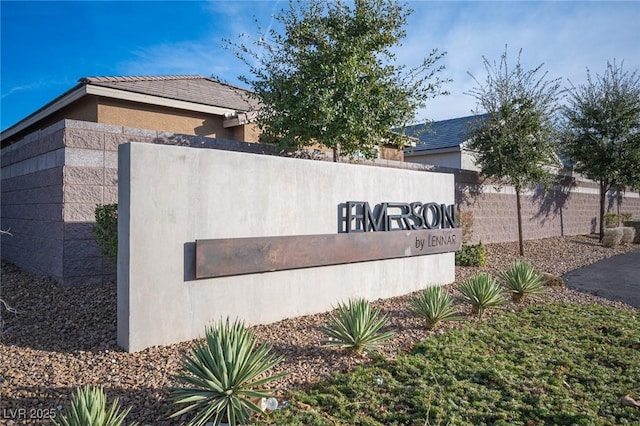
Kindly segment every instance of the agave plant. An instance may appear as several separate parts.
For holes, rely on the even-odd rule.
[[[409,302],[409,311],[416,316],[422,318],[426,321],[426,328],[430,330],[434,328],[440,321],[462,320],[464,317],[455,310],[452,305],[452,300],[446,292],[441,287],[433,286],[424,290],[414,297]]]
[[[262,399],[270,396],[262,386],[284,375],[265,376],[267,371],[278,364],[283,358],[272,355],[270,345],[263,344],[256,346],[255,334],[242,323],[236,320],[232,324],[227,317],[226,322],[220,321],[215,325],[207,327],[205,340],[196,342],[190,354],[183,357],[182,366],[186,373],[175,377],[190,386],[183,388],[170,388],[171,396],[175,403],[188,405],[170,416],[175,417],[193,411],[198,412],[187,424],[192,425],[203,425],[211,420],[216,426],[223,421],[233,425],[246,423],[252,414],[262,410],[257,404]]]
[[[508,301],[502,291],[501,287],[493,277],[485,273],[479,273],[466,280],[460,285],[459,290],[462,294],[462,299],[472,305],[472,313],[477,314],[479,321],[481,321],[484,310],[488,308],[501,306]]]
[[[544,279],[529,263],[522,261],[516,261],[511,264],[506,271],[499,275],[504,286],[511,294],[513,301],[518,303],[524,300],[525,297],[538,295],[544,292]]]
[[[381,315],[379,310],[373,309],[368,301],[364,299],[350,299],[346,305],[339,303],[335,313],[331,315],[329,326],[321,329],[330,339],[325,343],[329,346],[337,346],[358,353],[364,350],[368,351],[373,350],[380,346],[387,340],[392,337],[394,333],[390,331],[379,332],[386,324],[389,318],[385,315]]]
[[[72,397],[71,406],[66,408],[60,417],[53,420],[53,425],[64,426],[117,426],[121,425],[131,408],[130,407],[123,411],[120,410],[118,398],[116,398],[108,410],[106,406],[106,396],[102,387],[96,387],[84,386],[86,387],[77,389],[76,394]]]

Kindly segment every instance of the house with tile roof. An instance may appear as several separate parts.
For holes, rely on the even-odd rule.
[[[405,129],[405,133],[416,140],[415,146],[406,148],[404,154],[405,161],[463,170],[480,171],[475,162],[473,153],[466,148],[470,129],[476,124],[481,122],[487,115],[475,115],[410,126]]]
[[[61,120],[66,119],[190,135],[238,140],[248,142],[257,142],[259,137],[257,126],[248,119],[248,114],[255,105],[248,91],[213,79],[195,75],[173,76],[103,77],[91,77],[81,78],[77,85],[1,133],[2,147],[10,144],[39,129],[43,129]]]
[[[278,154],[275,148],[258,143],[259,131],[251,116],[254,105],[247,91],[209,78],[188,75],[155,77],[84,77],[72,88],[1,133],[1,192],[0,229],[11,229],[11,235],[1,237],[1,257],[30,272],[51,277],[65,285],[101,284],[115,279],[114,267],[101,254],[92,232],[96,205],[118,202],[118,145],[128,142],[168,144],[259,153]]]

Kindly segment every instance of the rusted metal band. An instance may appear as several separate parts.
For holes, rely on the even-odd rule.
[[[201,240],[196,240],[196,278],[208,278],[332,265],[407,257],[456,251],[460,249],[462,240],[462,233],[460,229],[439,229],[435,230],[425,230],[307,235]]]

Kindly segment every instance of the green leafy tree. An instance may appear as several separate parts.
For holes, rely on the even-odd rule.
[[[474,152],[477,163],[483,175],[503,184],[510,184],[515,188],[519,246],[519,255],[524,255],[522,228],[521,195],[523,190],[542,184],[546,188],[550,185],[553,179],[552,167],[560,165],[555,150],[557,143],[555,125],[558,108],[558,101],[561,95],[560,79],[546,80],[547,72],[541,73],[543,64],[526,71],[520,63],[521,50],[517,62],[513,68],[509,66],[506,46],[499,63],[491,63],[483,56],[483,60],[487,75],[485,82],[481,83],[470,74],[477,84],[468,94],[474,96],[478,103],[478,109],[486,115],[478,120],[470,129],[470,140],[468,148]]]
[[[341,1],[323,0],[319,1],[290,1],[289,10],[283,10],[275,18],[276,24],[268,31],[259,30],[262,37],[247,43],[226,42],[249,67],[252,77],[242,76],[242,81],[249,85],[258,101],[257,116],[264,140],[278,143],[283,147],[304,148],[318,143],[334,151],[334,161],[338,156],[359,154],[369,158],[375,157],[380,143],[393,144],[402,149],[407,137],[391,130],[401,128],[414,119],[417,109],[425,107],[427,99],[446,93],[441,86],[448,80],[439,78],[439,74],[445,67],[436,65],[444,55],[435,49],[414,69],[395,64],[396,58],[392,51],[406,35],[404,28],[411,11],[391,0],[355,0],[352,7]]]
[[[569,101],[564,109],[567,129],[564,144],[565,151],[575,163],[575,170],[599,183],[600,195],[600,241],[604,236],[606,193],[613,188],[619,190],[627,186],[640,189],[640,77],[635,70],[632,74],[623,70],[623,62],[619,65],[608,63],[604,74],[593,77],[587,69],[587,84],[569,87]]]

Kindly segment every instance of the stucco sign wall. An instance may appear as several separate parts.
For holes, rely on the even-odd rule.
[[[330,310],[338,302],[353,297],[372,299],[401,295],[432,285],[440,285],[454,281],[454,251],[459,248],[461,236],[453,217],[454,179],[452,175],[182,147],[132,143],[119,146],[118,343],[129,352],[203,336],[206,325],[222,317],[240,318],[249,324],[268,323],[291,317]]]

